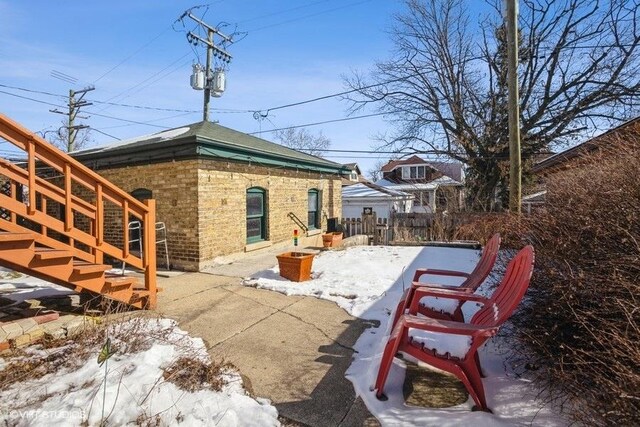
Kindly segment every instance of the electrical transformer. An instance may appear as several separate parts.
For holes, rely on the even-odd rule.
[[[216,69],[213,73],[210,83],[211,94],[215,97],[221,97],[226,87],[226,82],[224,70],[220,69]]]
[[[203,90],[205,87],[205,81],[204,70],[200,64],[193,64],[193,72],[190,79],[191,87],[196,90]]]

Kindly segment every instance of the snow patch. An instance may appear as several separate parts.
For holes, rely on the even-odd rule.
[[[115,354],[107,363],[107,386],[103,401],[105,366],[99,366],[94,355],[84,361],[79,369],[73,370],[63,368],[37,379],[15,384],[0,391],[0,423],[19,426],[82,425],[101,425],[103,405],[107,425],[134,425],[145,419],[153,421],[159,420],[159,425],[218,426],[279,426],[277,409],[266,399],[253,400],[243,388],[240,375],[232,370],[225,374],[227,383],[219,393],[208,389],[189,392],[180,389],[174,384],[163,379],[163,370],[181,357],[193,357],[209,361],[204,342],[200,339],[191,337],[177,327],[175,322],[167,319],[153,320],[136,319],[130,322],[147,322],[141,326],[135,326],[144,337],[164,337],[152,341],[146,350],[131,354]],[[6,362],[0,359],[0,369],[6,368]],[[96,357],[100,349],[96,348]]]

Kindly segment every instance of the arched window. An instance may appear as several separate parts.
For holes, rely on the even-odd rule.
[[[131,192],[131,195],[138,200],[143,201],[143,200],[152,199],[152,191],[148,189],[144,188],[137,188]]]
[[[321,211],[320,206],[321,198],[320,191],[316,189],[312,189],[308,191],[308,225],[309,229],[313,229],[320,228],[320,222],[321,218],[320,213]]]
[[[264,189],[257,187],[252,187],[247,190],[246,197],[246,221],[247,243],[252,243],[267,240],[266,223],[267,214],[266,197],[266,192]]]

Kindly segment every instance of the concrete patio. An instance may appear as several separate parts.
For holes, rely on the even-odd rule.
[[[356,398],[352,385],[343,375],[351,362],[353,345],[364,330],[372,325],[365,321],[352,317],[334,303],[310,297],[287,296],[274,292],[242,286],[241,279],[275,264],[275,254],[266,253],[256,256],[246,256],[231,263],[212,268],[208,273],[190,273],[159,279],[159,285],[164,289],[159,298],[159,314],[177,320],[182,328],[194,336],[203,338],[213,359],[230,361],[239,369],[245,380],[245,386],[253,395],[270,399],[278,409],[285,425],[320,426],[348,426],[379,425],[360,399]]]

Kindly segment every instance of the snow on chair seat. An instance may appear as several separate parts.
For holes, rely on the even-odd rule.
[[[374,389],[378,399],[384,399],[384,387],[395,356],[399,352],[407,353],[419,360],[437,368],[451,373],[461,380],[474,400],[478,409],[488,411],[482,379],[478,350],[488,339],[496,334],[499,328],[511,315],[522,299],[529,285],[534,265],[534,251],[532,246],[525,246],[509,264],[499,286],[489,299],[457,291],[460,298],[482,302],[483,306],[473,317],[469,323],[457,321],[419,317],[409,314],[401,315],[392,331],[383,353]],[[461,336],[470,340],[466,352],[453,354],[449,351],[437,348],[432,349],[424,345],[422,339],[415,339],[422,331],[441,334]]]
[[[501,238],[499,232],[492,236],[483,249],[479,260],[475,268],[469,273],[458,271],[435,269],[418,269],[415,271],[412,283],[410,287],[406,289],[397,306],[394,317],[393,324],[394,326],[401,315],[405,314],[406,309],[410,307],[415,297],[415,293],[417,289],[426,288],[444,290],[454,290],[467,293],[472,293],[483,283],[493,269],[501,243]],[[442,307],[443,309],[442,315],[438,315],[438,310],[425,310],[425,314],[444,319],[449,319],[462,320],[461,303],[453,302]],[[431,283],[424,283],[419,281],[422,276],[433,276],[431,275],[439,276],[458,277],[466,279],[458,286],[454,286]]]

